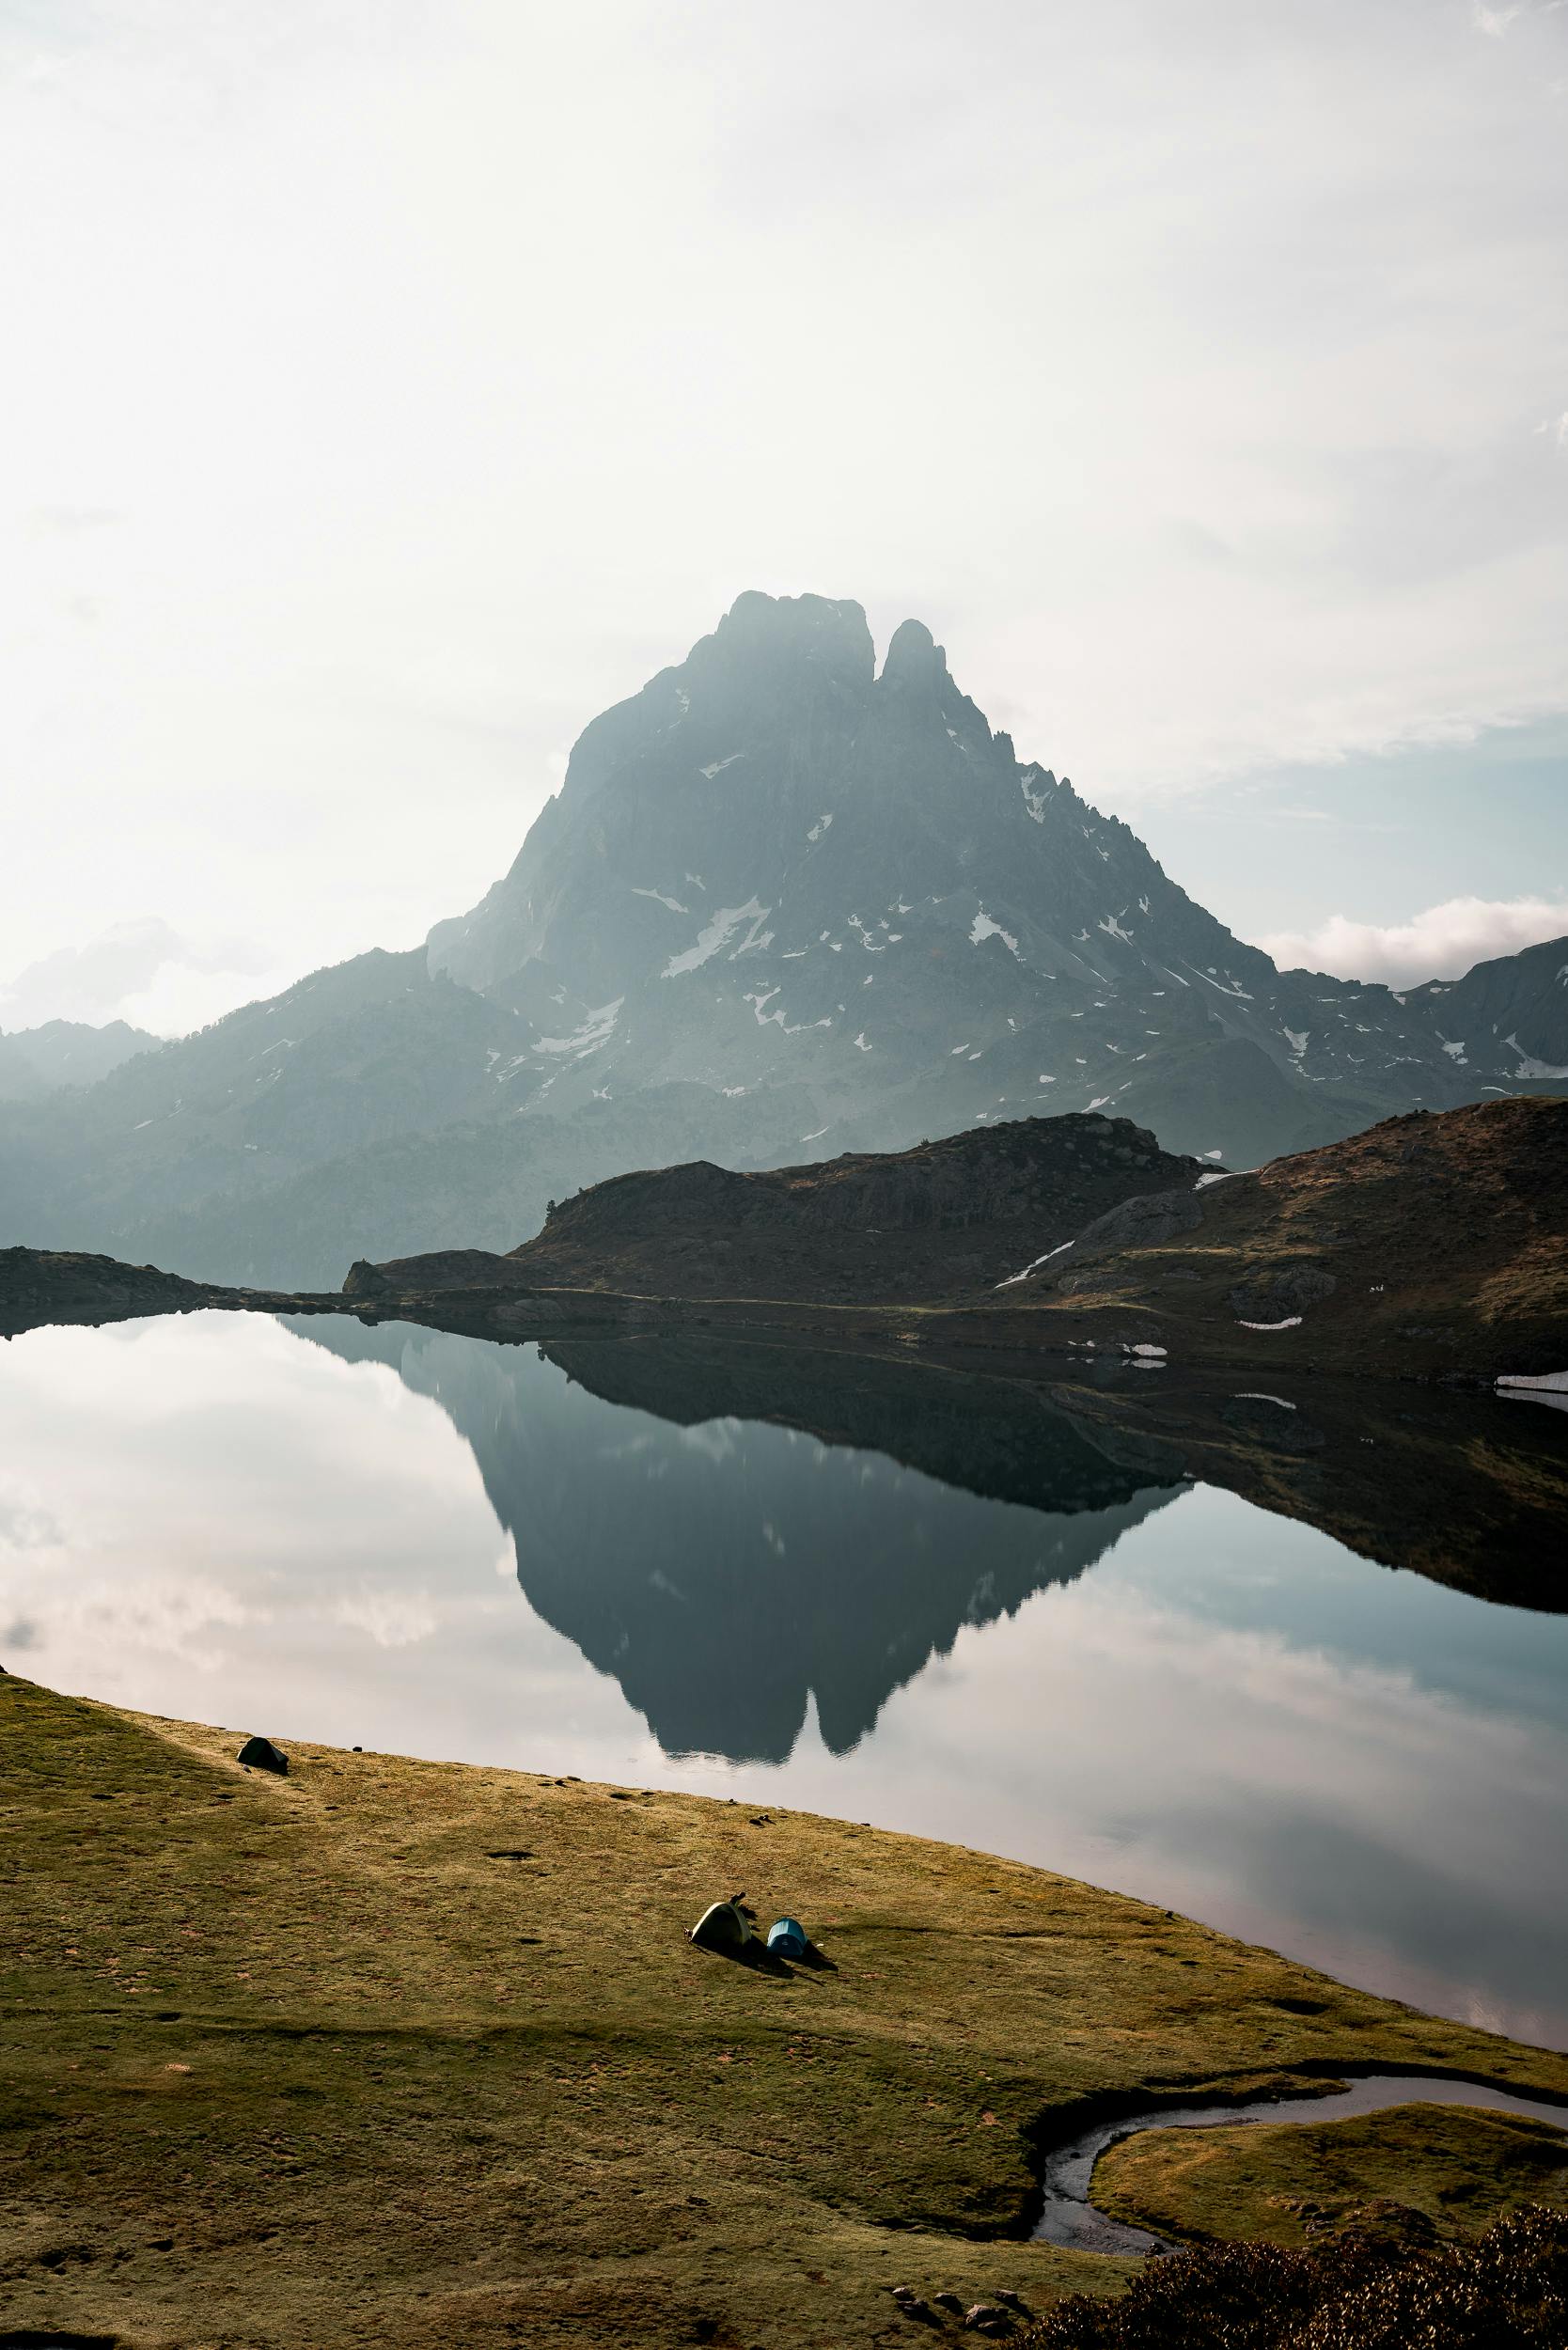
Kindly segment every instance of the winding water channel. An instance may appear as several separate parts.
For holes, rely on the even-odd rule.
[[[1568,2104],[1528,2097],[1489,2085],[1437,2076],[1344,2073],[1349,2085],[1342,2090],[1270,2099],[1254,2104],[1157,2105],[1097,2123],[1047,2153],[1040,2172],[1044,2204],[1034,2235],[1054,2244],[1104,2253],[1145,2253],[1163,2247],[1159,2236],[1099,2211],[1091,2200],[1093,2170],[1107,2147],[1147,2129],[1320,2123],[1416,2104],[1482,2108],[1533,2121],[1568,2133]]]

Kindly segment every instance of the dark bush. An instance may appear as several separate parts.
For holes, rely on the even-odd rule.
[[[1115,2301],[1073,2295],[1017,2339],[1020,2350],[1568,2350],[1568,2215],[1530,2206],[1499,2220],[1479,2240],[1439,2247],[1391,2239],[1384,2213],[1375,2231],[1351,2217],[1339,2233],[1297,2250],[1262,2243],[1233,2243],[1184,2251],[1146,2262],[1125,2296]]]

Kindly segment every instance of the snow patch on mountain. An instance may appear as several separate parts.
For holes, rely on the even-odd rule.
[[[743,923],[750,922],[750,930],[731,954],[730,961],[758,942],[758,933],[771,910],[753,897],[743,906],[719,909],[698,935],[693,947],[668,960],[661,976],[666,979],[698,969],[729,945]]]
[[[1504,1043],[1521,1056],[1519,1065],[1513,1073],[1516,1079],[1560,1079],[1568,1076],[1568,1066],[1552,1065],[1528,1053],[1520,1044],[1516,1034],[1511,1034],[1503,1040]]]
[[[591,1011],[579,1028],[564,1038],[537,1038],[533,1048],[536,1053],[584,1058],[603,1046],[614,1032],[625,997],[618,997],[611,1002]]]
[[[994,1287],[998,1290],[1023,1282],[1042,1265],[1075,1246],[1074,1241],[1069,1240],[1043,1253],[1015,1275],[1007,1277]]]
[[[1016,937],[986,914],[982,906],[974,918],[969,934],[971,944],[978,946],[992,936],[999,937],[1017,961],[1023,961]]]
[[[824,1017],[814,1022],[795,1024],[788,1023],[782,1003],[776,1010],[767,1009],[782,992],[776,985],[774,989],[745,995],[744,1001],[752,1006],[758,1026],[776,1025],[787,1037],[801,1034],[813,1029],[830,1029],[833,1026],[831,1017]]]
[[[1228,973],[1227,978],[1231,979],[1230,985],[1224,985],[1213,970],[1197,972],[1197,976],[1220,993],[1241,1001],[1250,1002],[1254,1000],[1251,995],[1241,987]],[[1189,968],[1197,968],[1189,964]]]

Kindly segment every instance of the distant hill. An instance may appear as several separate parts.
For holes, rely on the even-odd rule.
[[[37,1100],[61,1087],[90,1086],[127,1060],[143,1052],[161,1049],[163,1040],[118,1020],[100,1026],[57,1019],[30,1029],[0,1033],[0,1102]]]
[[[1463,979],[1400,992],[1277,967],[1186,897],[1132,834],[990,728],[919,622],[899,628],[878,673],[863,612],[853,603],[746,594],[689,656],[589,725],[510,870],[466,917],[436,926],[425,949],[364,955],[81,1086],[20,1086],[0,1120],[0,1240],[153,1258],[193,1277],[293,1287],[337,1283],[351,1261],[456,1246],[507,1251],[540,1227],[548,1201],[625,1168],[707,1158],[741,1170],[792,1166],[808,1151],[868,1152],[1038,1113],[1109,1111],[1153,1131],[1164,1150],[1247,1166],[1348,1136],[1396,1111],[1568,1089],[1568,940],[1479,966]]]

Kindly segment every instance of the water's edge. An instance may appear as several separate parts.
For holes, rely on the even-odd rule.
[[[1335,2069],[1334,2078],[1351,2084],[1345,2088],[1196,2105],[1165,2102],[1102,2119],[1046,2151],[1040,2170],[1041,2212],[1032,2232],[1034,2238],[1076,2249],[1123,2255],[1166,2248],[1160,2236],[1100,2212],[1090,2198],[1097,2158],[1112,2144],[1149,2128],[1232,2126],[1243,2123],[1300,2124],[1348,2118],[1410,2104],[1437,2104],[1496,2110],[1568,2132],[1568,2101],[1522,2095],[1488,2082],[1458,2076],[1341,2068]]]

